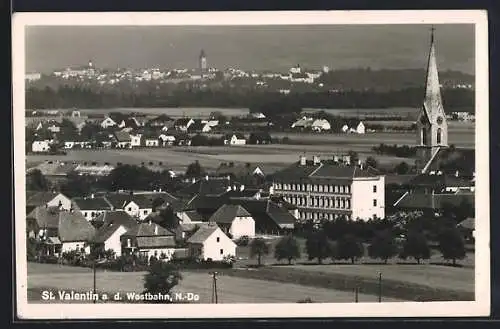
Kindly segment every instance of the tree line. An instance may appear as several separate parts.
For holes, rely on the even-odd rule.
[[[46,87],[42,88],[28,87],[26,91],[26,109],[64,108],[98,108],[133,107],[246,107],[263,112],[270,112],[264,108],[275,107],[271,112],[289,113],[303,107],[322,108],[362,109],[398,107],[417,107],[421,106],[423,94],[423,88],[408,88],[386,91],[364,90],[347,90],[336,92],[323,91],[295,92],[285,95],[275,91],[253,90],[243,93],[236,90],[210,90],[191,89],[171,91],[165,91],[161,90],[144,92],[132,91],[123,92],[118,89],[102,90],[77,85],[73,86],[64,85],[56,88]],[[443,89],[443,96],[444,108],[449,111],[459,108],[474,111],[474,91],[466,89]]]

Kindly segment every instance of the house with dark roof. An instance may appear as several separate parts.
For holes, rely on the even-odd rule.
[[[71,206],[71,200],[63,194],[58,192],[42,191],[26,191],[26,207],[31,209],[31,210],[38,206],[57,207],[66,210],[70,210]]]
[[[143,256],[149,257],[153,256],[167,260],[172,258],[176,247],[176,238],[174,233],[150,221],[141,223],[121,235],[122,253],[131,254],[137,254]]]
[[[105,198],[96,196],[92,194],[90,197],[78,197],[72,199],[72,207],[75,211],[79,211],[89,222],[101,214],[106,211],[112,210],[112,206],[110,204]]]
[[[121,256],[122,251],[121,236],[129,230],[134,229],[139,223],[130,216],[124,210],[118,210],[114,211],[107,211],[100,215],[95,219],[93,224],[99,223],[93,242],[94,249],[95,248],[102,251],[113,250],[116,256]]]
[[[255,237],[255,222],[250,213],[239,204],[224,204],[210,217],[209,221],[217,224],[221,228],[223,232],[229,235],[233,239],[237,239],[242,236]]]
[[[314,156],[312,160],[307,160],[305,156],[300,156],[299,161],[278,172],[273,175],[272,195],[282,196],[285,201],[298,207],[299,219],[304,220],[332,220],[340,216],[355,219],[367,220],[374,217],[385,218],[385,176],[376,173],[369,169],[364,167],[362,163],[352,164],[349,157],[343,162],[338,161],[339,157],[335,156],[331,159],[322,159],[318,156]]]
[[[116,138],[117,147],[120,148],[130,148],[132,147],[131,142],[131,138],[129,133],[125,131],[116,131],[114,134],[115,140]]]
[[[185,187],[175,193],[181,197],[187,198],[191,198],[196,195],[200,195],[213,194],[215,195],[224,193],[232,189],[239,189],[243,186],[236,182],[232,181],[227,177],[206,177],[201,179],[195,179],[187,183]]]
[[[159,201],[161,206],[167,206],[169,205],[176,206],[179,201],[178,199],[166,192],[144,193],[119,193],[109,193],[104,198],[111,204],[113,209],[122,209],[131,216],[138,219],[143,220],[153,212],[153,202]]]
[[[190,118],[179,118],[181,119],[177,119],[174,124],[175,129],[183,132],[187,132],[189,128],[194,122],[194,120]]]
[[[175,121],[174,119],[164,114],[162,114],[157,117],[150,120],[146,123],[146,126],[160,128],[162,128],[166,126],[170,126],[169,128],[173,126],[173,124]]]
[[[190,257],[204,260],[221,261],[226,257],[236,257],[236,245],[214,222],[213,224],[199,227],[193,235],[187,240]]]
[[[90,253],[90,243],[94,237],[95,233],[95,228],[79,213],[75,211],[71,212],[61,211],[59,218],[58,236],[61,243],[61,252],[84,249],[86,253]]]

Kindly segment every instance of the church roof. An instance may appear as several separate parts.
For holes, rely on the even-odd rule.
[[[423,103],[423,109],[426,116],[428,120],[434,120],[433,114],[443,111],[442,98],[441,98],[439,78],[436,58],[436,54],[434,42],[434,35],[432,31],[431,39],[431,43],[428,60],[424,102]]]

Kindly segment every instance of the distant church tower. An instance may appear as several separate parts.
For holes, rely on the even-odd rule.
[[[204,50],[202,49],[200,53],[199,60],[199,67],[201,76],[203,77],[207,70],[207,59]]]
[[[443,107],[440,89],[434,41],[434,29],[432,27],[430,48],[427,67],[427,72],[424,101],[416,123],[417,129],[417,168],[421,173],[427,172],[433,159],[439,151],[439,150],[448,146],[448,129],[446,117]]]

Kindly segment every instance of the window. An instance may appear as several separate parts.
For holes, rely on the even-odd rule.
[[[83,216],[86,217],[87,217],[87,212],[83,212]]]
[[[377,191],[377,186],[375,185],[373,185],[373,192],[376,193]]]
[[[377,199],[373,199],[373,206],[376,207],[377,205]]]
[[[442,133],[441,128],[438,128],[437,131],[437,144],[441,144],[441,135]]]
[[[217,237],[216,241],[219,242],[220,242],[220,237]]]
[[[223,249],[220,249],[220,253],[222,256],[223,252]]]
[[[128,207],[128,211],[132,211],[132,208],[130,207]]]
[[[145,215],[149,212],[147,210],[144,210],[144,215]]]

